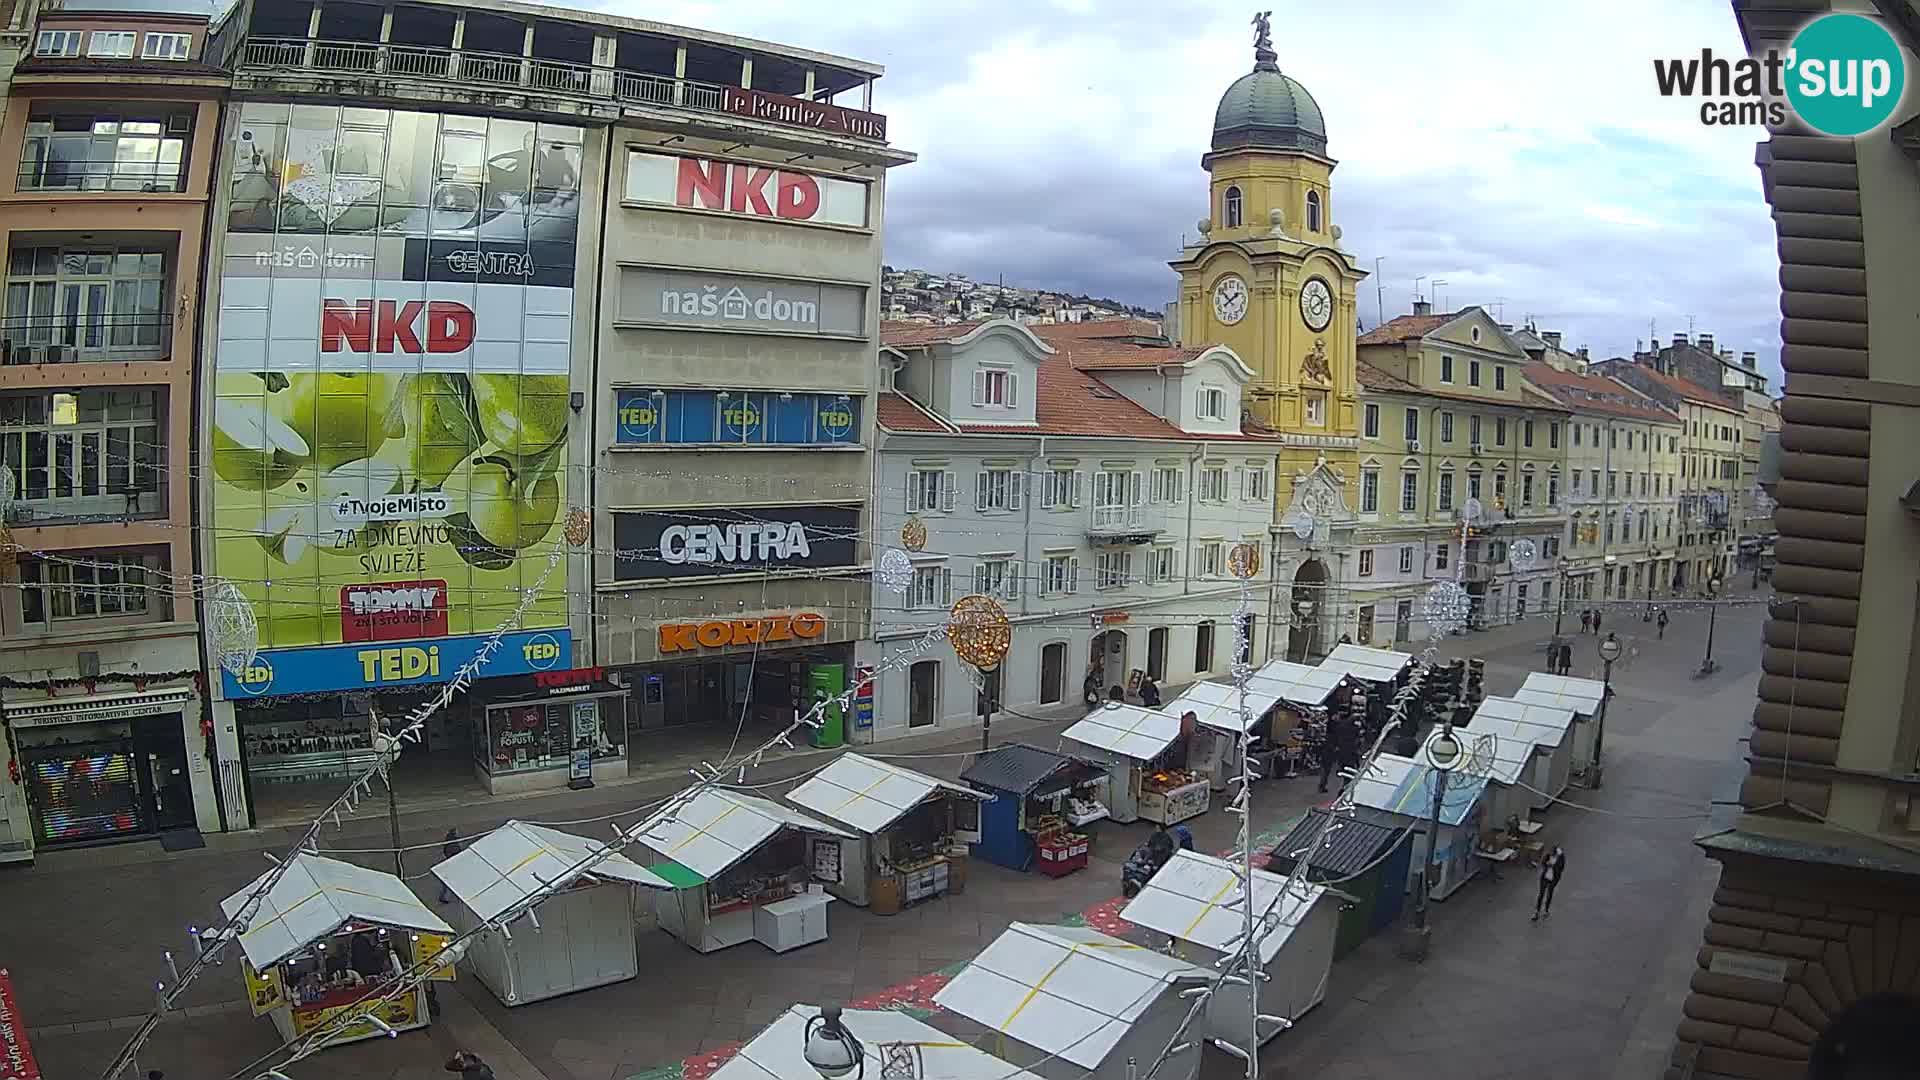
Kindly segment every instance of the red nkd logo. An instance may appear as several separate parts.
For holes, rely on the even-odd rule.
[[[391,353],[449,353],[465,351],[473,345],[475,334],[475,314],[467,305],[451,301],[348,300],[324,298],[320,324],[320,348],[322,352]]]
[[[804,221],[812,219],[821,208],[821,193],[817,181],[810,175],[753,166],[683,157],[678,160],[676,204],[685,207]]]

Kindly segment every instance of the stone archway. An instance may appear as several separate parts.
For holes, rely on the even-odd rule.
[[[1303,561],[1295,572],[1289,602],[1287,660],[1298,663],[1308,663],[1310,657],[1326,652],[1322,631],[1329,603],[1330,578],[1325,564],[1315,557]]]

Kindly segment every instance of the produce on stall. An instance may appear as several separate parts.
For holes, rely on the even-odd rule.
[[[850,829],[857,837],[843,845],[846,866],[839,882],[827,885],[829,891],[855,905],[868,906],[877,914],[893,914],[904,905],[965,888],[966,844],[979,840],[981,793],[859,754],[847,753],[785,795],[787,801]]]
[[[1106,768],[1095,762],[1014,742],[981,754],[961,773],[961,780],[975,790],[993,796],[981,806],[981,839],[972,845],[972,854],[1007,868],[1024,871],[1038,864],[1049,873],[1065,873],[1085,862],[1090,844],[1086,835],[1074,832],[1076,818],[1069,817],[1071,806],[1092,804],[1103,817],[1107,809],[1099,803],[1098,790],[1106,785]]]
[[[1112,820],[1122,823],[1143,819],[1169,825],[1206,811],[1211,795],[1206,777],[1171,765],[1171,759],[1184,758],[1186,748],[1180,715],[1111,701],[1093,711],[1061,733],[1063,747],[1086,758],[1106,763],[1109,779],[1107,789]]]

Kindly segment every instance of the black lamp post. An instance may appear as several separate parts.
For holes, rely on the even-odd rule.
[[[1569,559],[1562,555],[1557,562],[1558,576],[1558,600],[1555,613],[1554,638],[1558,639],[1562,632],[1562,623],[1566,602],[1567,580],[1567,572],[1569,568]]]
[[[1710,615],[1709,628],[1706,645],[1706,654],[1699,672],[1702,677],[1710,675],[1718,670],[1718,665],[1713,656],[1713,647],[1717,618],[1717,598],[1723,580],[1716,574],[1709,582],[1709,611]]]
[[[1461,743],[1454,734],[1452,725],[1449,721],[1427,741],[1423,754],[1433,773],[1432,781],[1434,792],[1427,832],[1424,857],[1409,931],[1402,949],[1403,958],[1423,961],[1427,953],[1430,935],[1428,920],[1428,899],[1437,875],[1435,866],[1438,835],[1449,773],[1459,765],[1463,756]]]
[[[1603,774],[1602,760],[1606,720],[1611,696],[1610,679],[1612,666],[1624,650],[1614,631],[1609,631],[1597,647],[1603,663],[1603,695],[1597,720],[1591,772],[1592,776],[1591,788],[1598,789],[1602,786]]]

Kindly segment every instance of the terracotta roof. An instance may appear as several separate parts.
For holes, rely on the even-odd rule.
[[[1568,410],[1554,398],[1548,396],[1543,400],[1525,400],[1515,401],[1417,386],[1365,362],[1356,362],[1356,371],[1359,384],[1365,389],[1383,392],[1408,394],[1491,407],[1509,407],[1560,412]]]
[[[1199,347],[1176,348],[1165,346],[1137,345],[1127,341],[1100,339],[1067,339],[1045,339],[1075,367],[1085,370],[1112,369],[1151,369],[1162,365],[1183,364],[1196,358],[1207,350]]]
[[[1415,393],[1420,393],[1419,389],[1411,384],[1364,362],[1356,362],[1357,379],[1360,385],[1369,389]]]
[[[984,325],[988,320],[975,320],[951,324],[926,324],[909,321],[886,321],[881,324],[881,338],[883,345],[897,347],[912,347],[950,341],[963,336]]]
[[[1160,323],[1145,319],[1127,317],[1108,319],[1088,320],[1076,323],[1038,323],[1028,326],[1036,335],[1052,344],[1055,339],[1074,340],[1141,337],[1160,338],[1163,333]]]
[[[952,426],[940,420],[911,399],[895,392],[884,392],[877,395],[877,420],[882,427],[895,432],[948,433],[954,430]]]
[[[1739,408],[1712,390],[1686,379],[1666,374],[1644,364],[1630,364],[1632,368],[1656,385],[1681,398],[1698,403],[1715,406],[1729,411],[1740,412]],[[1611,360],[1605,363],[1609,365],[1618,363],[1628,367],[1628,362]]]
[[[1390,344],[1423,337],[1458,317],[1460,312],[1426,315],[1406,315],[1398,316],[1372,331],[1357,337],[1357,344],[1362,345]]]
[[[1543,362],[1527,364],[1521,373],[1527,381],[1578,411],[1600,413],[1655,422],[1677,423],[1679,418],[1643,398],[1627,385],[1605,376],[1561,370]]]

